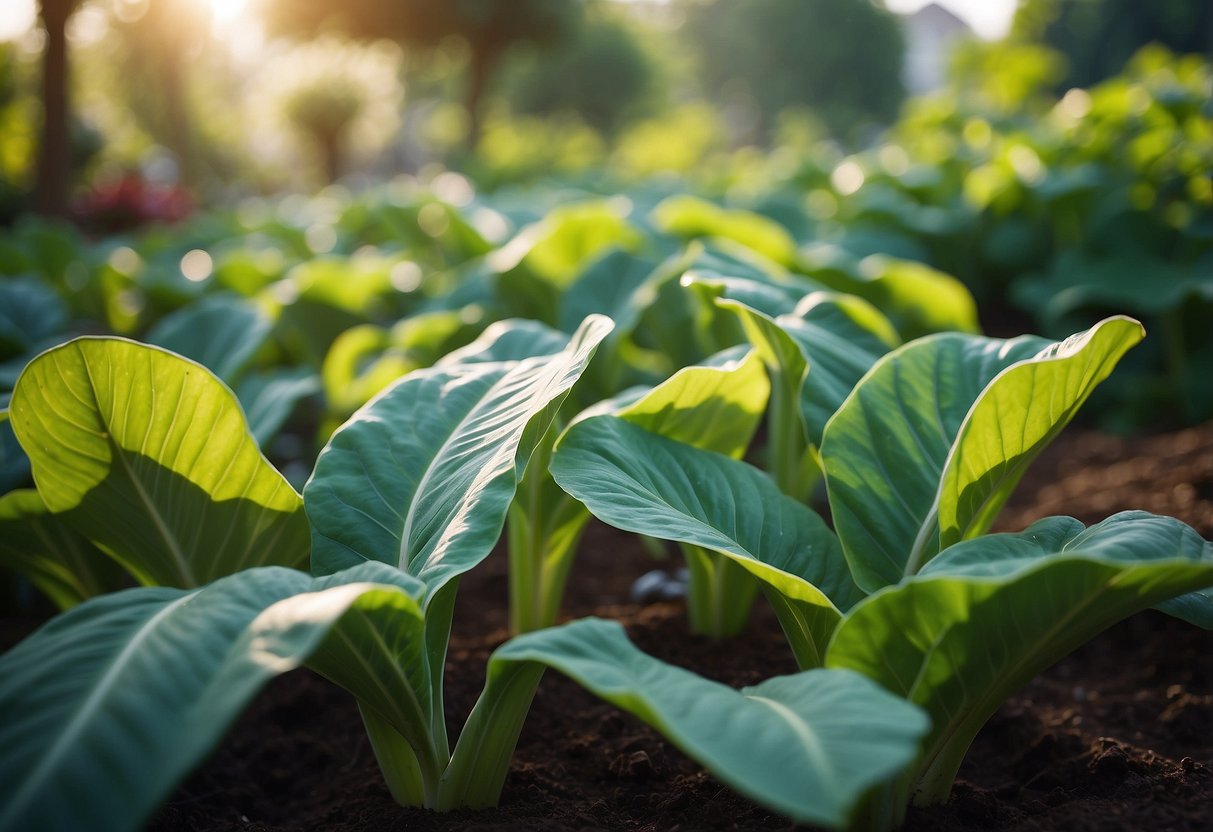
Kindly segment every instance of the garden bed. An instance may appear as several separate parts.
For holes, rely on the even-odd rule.
[[[558,830],[789,829],[791,824],[724,789],[642,723],[591,696],[556,673],[546,674],[523,732],[499,811],[440,814],[396,806],[382,781],[352,697],[306,670],[273,681],[226,738],[214,756],[178,790],[149,826],[154,830],[349,830]],[[907,828],[919,830],[1015,829],[1101,829],[1208,830],[1213,820],[1213,634],[1149,612],[1123,622],[1058,664],[1008,701],[979,735],[963,766],[949,805],[910,812]],[[1020,528],[1041,516],[1066,513],[1091,523],[1122,509],[1138,508],[1178,517],[1213,539],[1213,423],[1176,433],[1128,440],[1072,428],[1038,461],[1001,517],[1000,529]],[[642,650],[737,687],[796,669],[776,621],[760,604],[745,636],[718,642],[689,634],[681,602],[631,604],[627,593],[634,578],[659,565],[629,536],[592,524],[579,555],[565,608],[572,617],[594,614],[621,620]],[[481,690],[487,654],[506,638],[506,562],[500,551],[463,579],[448,660],[448,721],[454,734]]]

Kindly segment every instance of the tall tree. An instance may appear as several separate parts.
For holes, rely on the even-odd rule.
[[[69,129],[69,60],[66,31],[68,21],[78,5],[79,0],[39,0],[38,13],[46,37],[42,58],[42,89],[43,117],[35,179],[35,208],[41,213],[52,216],[67,215],[72,162]]]
[[[659,80],[657,68],[630,26],[610,15],[593,14],[579,27],[574,36],[524,62],[507,74],[505,94],[514,112],[537,114],[575,112],[602,134],[611,134],[653,105]]]
[[[870,0],[695,0],[687,3],[687,24],[683,29],[699,59],[699,76],[710,92],[730,102],[756,109],[758,139],[768,133],[778,112],[787,107],[805,107],[814,110],[838,137],[852,137],[867,124],[885,124],[894,120],[905,93],[901,78],[904,44],[899,20],[881,4]]]
[[[1069,68],[1061,83],[1061,88],[1089,86],[1121,72],[1129,58],[1141,47],[1152,42],[1161,43],[1177,53],[1213,54],[1213,2],[1207,0],[1028,0],[1023,0],[1014,19],[1013,32],[1019,39],[1038,40],[1065,54]]]
[[[449,38],[461,39],[468,47],[469,57],[464,99],[469,116],[469,143],[474,145],[481,131],[482,104],[490,82],[508,49],[519,42],[550,43],[570,34],[583,13],[581,0],[370,0],[263,0],[264,15],[272,30],[287,34],[312,35],[324,31],[334,31],[358,38],[389,38],[425,47],[436,46]]]

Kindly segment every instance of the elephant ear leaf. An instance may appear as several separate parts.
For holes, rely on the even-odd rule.
[[[766,408],[770,385],[757,351],[749,350],[737,358],[721,354],[721,362],[685,367],[616,412],[619,417],[648,431],[674,440],[739,459],[748,447]]]
[[[309,534],[300,496],[260,452],[235,395],[205,367],[166,350],[118,338],[80,338],[45,352],[30,363],[16,383],[10,406],[13,431],[30,459],[35,484],[47,508],[118,561],[143,583],[191,588],[258,564],[296,566],[307,562]]]
[[[1009,367],[988,385],[971,408],[959,432],[943,474],[938,500],[939,547],[944,549],[960,541],[985,533],[1033,460],[1063,430],[1097,385],[1109,376],[1121,358],[1145,336],[1140,322],[1118,316],[1048,347],[1031,359]]]
[[[410,374],[372,400],[331,437],[303,493],[313,528],[313,573],[330,573],[367,560],[383,561],[426,582],[432,597],[439,589],[486,557],[498,538],[526,462],[559,406],[612,326],[606,317],[590,316],[559,353],[513,362],[490,362],[432,368]]]
[[[870,592],[916,572],[945,545],[986,532],[1032,460],[1051,442],[1126,351],[1142,338],[1141,325],[1118,316],[1057,344],[1026,336],[1006,341],[956,333],[924,337],[887,354],[862,379],[825,428],[822,451],[830,503],[837,531],[859,586]]]
[[[478,736],[500,710],[497,706],[533,686],[537,674],[546,666],[566,675],[596,695],[644,720],[724,783],[773,810],[800,822],[836,829],[849,827],[866,792],[899,772],[913,757],[928,725],[921,711],[857,674],[819,669],[771,679],[739,691],[648,656],[630,643],[619,623],[585,618],[564,626],[524,634],[498,649],[490,659],[485,691],[469,719],[468,735]],[[464,748],[456,747],[451,775],[484,795],[483,805],[493,805],[501,782],[489,783],[465,769]],[[501,745],[511,751],[516,733]]]
[[[957,769],[975,734],[1003,701],[1033,677],[1115,622],[1151,606],[1182,602],[1174,612],[1205,626],[1213,626],[1213,599],[1200,591],[1213,583],[1213,547],[1181,521],[1140,512],[1124,512],[1086,529],[1074,518],[1054,517],[1038,521],[1022,533],[989,535],[955,545],[941,553],[919,573],[860,602],[838,628],[828,648],[826,667],[853,669],[928,710],[934,724],[924,743],[915,788],[918,804],[945,801]]]
[[[825,646],[842,613],[860,597],[833,533],[811,509],[781,493],[766,475],[744,462],[655,435],[616,416],[598,416],[574,424],[560,441],[550,468],[557,483],[589,508],[601,520],[624,530],[677,541],[722,554],[764,584],[802,668],[819,665]]]
[[[250,699],[269,679],[303,664],[333,634],[338,623],[347,628],[352,648],[343,648],[349,664],[355,664],[353,651],[373,640],[357,638],[360,623],[391,602],[395,621],[414,620],[414,630],[420,632],[419,584],[379,564],[369,564],[345,574],[342,582],[315,580],[298,571],[274,567],[250,569],[195,590],[145,586],[92,599],[51,621],[0,659],[0,831],[97,829],[134,831],[182,778],[209,752]],[[389,663],[380,676],[389,680],[401,674]],[[381,661],[373,651],[365,651],[362,662]]]

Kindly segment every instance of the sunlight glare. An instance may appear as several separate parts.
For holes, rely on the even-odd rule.
[[[232,23],[239,18],[247,4],[247,0],[201,0],[209,6],[216,26],[224,26]]]

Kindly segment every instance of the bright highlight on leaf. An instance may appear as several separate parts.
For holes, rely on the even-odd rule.
[[[30,363],[19,379],[10,405],[13,430],[29,457],[38,491],[48,509],[111,555],[143,583],[195,587],[245,568],[267,564],[302,565],[308,557],[308,531],[300,497],[260,452],[234,394],[203,366],[161,349],[117,338],[81,338],[46,352]]]
[[[1143,337],[1142,326],[1128,318],[1112,318],[1058,345],[1027,336],[1005,341],[951,333],[919,339],[887,355],[874,366],[828,424],[821,448],[835,527],[859,585],[870,592],[916,572],[945,545],[986,532],[1029,464],[1070,420],[1096,386],[1105,379],[1122,355]]]

